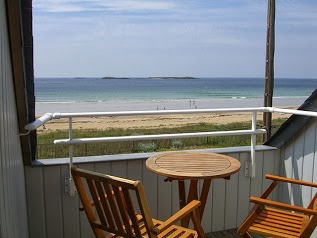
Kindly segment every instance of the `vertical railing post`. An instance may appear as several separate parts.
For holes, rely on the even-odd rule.
[[[251,152],[251,161],[249,161],[245,162],[245,170],[244,172],[246,177],[250,177],[254,178],[255,176],[255,171],[256,167],[255,158],[256,138],[256,134],[255,134],[257,126],[257,113],[258,112],[254,111],[252,113],[252,126],[251,131],[252,129],[251,140],[250,150]]]
[[[72,181],[71,168],[73,165],[73,145],[71,145],[73,144],[69,145],[69,156],[70,160],[69,167],[69,177]],[[69,141],[71,141],[73,137],[72,132],[72,119],[70,116],[69,121]]]
[[[65,180],[65,193],[71,196],[73,196],[77,193],[73,179],[72,180],[71,168],[73,165],[73,147],[74,147],[71,143],[69,146],[69,160],[70,158],[69,165],[69,177],[66,177]],[[69,117],[69,140],[70,142],[73,138],[73,136],[72,131],[73,133],[72,126],[72,117]]]
[[[256,134],[252,134],[251,137],[251,177],[255,177],[255,169],[256,165],[255,160],[255,156],[256,138]],[[255,110],[252,115],[252,131],[254,132],[256,131],[257,123],[257,113]]]

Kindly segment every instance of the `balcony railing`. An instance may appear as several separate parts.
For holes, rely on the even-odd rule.
[[[204,109],[182,110],[172,110],[150,111],[134,111],[112,112],[98,112],[76,113],[47,113],[42,116],[31,123],[25,126],[25,129],[29,131],[34,130],[51,120],[64,118],[68,118],[68,139],[63,139],[55,140],[53,144],[60,145],[68,145],[69,148],[70,168],[73,164],[73,146],[77,144],[84,144],[106,142],[133,141],[144,140],[169,139],[182,138],[204,137],[209,136],[220,136],[243,135],[250,135],[250,146],[251,160],[245,167],[247,168],[245,174],[246,176],[255,177],[255,166],[256,164],[255,157],[256,135],[267,133],[265,129],[256,129],[257,113],[261,112],[282,113],[317,117],[317,112],[285,109],[270,107],[259,107],[257,108],[237,108],[215,109]],[[242,112],[252,113],[251,118],[252,124],[249,130],[216,131],[210,132],[184,133],[171,134],[149,135],[127,136],[112,137],[78,138],[73,138],[73,119],[81,117],[99,117],[122,116],[158,115],[175,114],[180,114],[219,113],[237,113]],[[68,178],[72,184],[71,174]]]

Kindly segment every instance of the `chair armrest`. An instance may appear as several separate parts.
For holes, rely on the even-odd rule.
[[[265,175],[266,179],[267,179],[283,182],[296,184],[301,185],[313,187],[317,188],[317,184],[309,182],[298,180],[293,179],[289,178],[282,177],[268,174]]]
[[[172,225],[179,221],[190,214],[191,213],[201,205],[201,202],[197,200],[193,200],[188,204],[165,221],[160,225],[154,229],[153,230],[154,233],[158,234],[170,227]]]
[[[287,204],[270,200],[254,197],[250,197],[250,202],[251,202],[264,205],[280,208],[284,209],[298,212],[310,215],[317,215],[317,211],[310,209],[297,206]]]

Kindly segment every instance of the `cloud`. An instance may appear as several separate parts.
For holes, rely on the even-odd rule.
[[[130,10],[168,10],[176,8],[176,4],[171,2],[163,1],[139,1],[133,0],[135,1],[129,0],[125,1],[116,1],[104,2],[100,2],[100,6],[101,6],[108,10],[115,10],[119,11]]]
[[[60,13],[67,12],[74,12],[97,11],[157,11],[173,9],[177,7],[176,4],[170,1],[153,1],[131,0],[111,0],[106,1],[102,0],[91,0],[85,1],[67,0],[63,1],[59,0],[38,0],[35,5],[34,10],[40,12]]]

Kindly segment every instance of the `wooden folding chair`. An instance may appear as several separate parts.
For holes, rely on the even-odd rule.
[[[314,196],[307,208],[286,204],[266,199],[277,185],[282,182],[313,187],[317,188],[317,184],[293,179],[270,175],[266,175],[267,179],[273,180],[273,182],[260,198],[252,197],[251,196],[250,201],[256,204],[249,215],[240,227],[237,232],[242,237],[251,237],[249,232],[261,234],[265,236],[284,238],[301,237],[305,238],[310,237],[317,224],[317,192]]]
[[[151,216],[142,183],[139,181],[134,181],[113,176],[92,172],[74,167],[72,167],[71,172],[80,198],[83,206],[82,210],[84,210],[95,235],[98,238],[105,237],[109,238],[114,237],[149,237],[153,238],[168,237],[177,237],[181,238],[194,237],[204,237],[205,235],[200,223],[199,212],[200,201],[194,200],[174,215],[165,221],[154,220]],[[194,230],[175,225],[176,222],[187,216],[191,216],[195,229]],[[139,209],[141,214],[137,214],[135,208],[137,208],[134,203],[137,203]],[[133,196],[135,196],[135,202],[133,202]],[[86,186],[83,182],[86,181]]]

